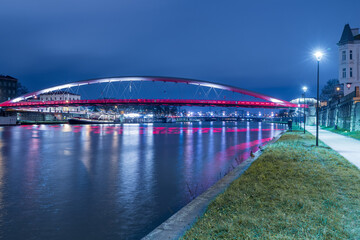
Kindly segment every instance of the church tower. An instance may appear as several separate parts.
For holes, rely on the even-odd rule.
[[[359,28],[355,28],[351,29],[349,24],[346,24],[344,27],[341,38],[337,45],[339,46],[339,79],[340,83],[344,85],[344,96],[354,91],[356,86],[360,86],[360,58],[359,60],[360,54],[360,39]]]

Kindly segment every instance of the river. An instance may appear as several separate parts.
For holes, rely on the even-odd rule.
[[[284,126],[278,124],[247,122],[204,122],[198,123],[95,125],[90,126],[56,125],[31,125],[0,127],[0,239],[88,239],[140,239],[205,190],[248,157],[251,151],[257,151],[259,145],[263,145],[283,131]]]

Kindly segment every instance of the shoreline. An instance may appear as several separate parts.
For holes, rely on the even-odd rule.
[[[249,169],[229,186],[224,193],[216,197],[211,203],[203,214],[180,239],[211,239],[222,238],[231,239],[235,238],[246,239],[260,238],[269,239],[287,238],[294,239],[304,238],[315,239],[360,239],[360,228],[358,224],[360,220],[360,171],[350,162],[321,141],[319,147],[315,147],[315,137],[308,132],[304,134],[298,131],[284,133],[278,141],[271,145]]]
[[[284,131],[267,143],[262,150],[258,150],[258,151],[254,153],[254,157],[250,157],[241,163],[231,171],[203,193],[194,199],[153,230],[148,234],[142,238],[142,240],[159,239],[177,239],[184,235],[185,232],[190,229],[197,219],[203,215],[206,210],[208,206],[215,198],[226,190],[232,182],[239,178],[250,166],[254,162],[262,155],[264,149],[277,141],[286,131]]]

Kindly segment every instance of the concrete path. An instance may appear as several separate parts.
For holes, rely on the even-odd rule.
[[[319,139],[352,163],[360,169],[360,140],[358,140],[325,130],[319,128]],[[309,132],[315,136],[316,136],[316,127],[314,126],[307,126],[306,128]]]

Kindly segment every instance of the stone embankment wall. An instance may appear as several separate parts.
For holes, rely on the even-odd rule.
[[[360,131],[360,94],[359,87],[356,87],[355,91],[341,98],[337,99],[329,99],[327,106],[321,108],[320,113],[320,123],[322,126],[333,127],[337,126],[339,128],[346,129],[350,131]]]

